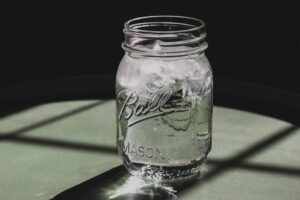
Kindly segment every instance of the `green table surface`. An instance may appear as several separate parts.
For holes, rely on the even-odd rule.
[[[300,129],[292,124],[272,118],[248,112],[221,107],[214,107],[213,126],[213,147],[207,163],[203,166],[201,178],[195,182],[181,185],[177,188],[163,187],[150,184],[130,176],[121,164],[121,160],[115,149],[116,126],[115,117],[115,104],[113,100],[107,101],[75,101],[52,103],[38,106],[4,117],[0,119],[0,200],[69,199],[157,199],[191,199],[203,199],[208,200],[223,199],[264,200],[269,199],[300,200]]]

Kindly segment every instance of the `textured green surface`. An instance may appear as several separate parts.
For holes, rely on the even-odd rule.
[[[114,101],[75,101],[71,102],[54,103],[35,107],[0,119],[0,200],[21,200],[49,199],[66,190],[78,184],[103,173],[121,164],[120,157],[114,152],[115,142],[115,106]],[[300,199],[300,130],[288,123],[271,118],[251,113],[219,107],[214,107],[213,134],[213,147],[208,164],[203,169],[203,174],[208,175],[201,184],[197,184],[178,194],[179,199],[205,199],[209,200],[220,199],[275,199],[296,200]]]

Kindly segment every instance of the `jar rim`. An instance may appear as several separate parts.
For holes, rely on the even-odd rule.
[[[124,33],[139,33],[144,34],[142,33],[149,34],[167,34],[186,33],[199,30],[205,27],[205,23],[201,20],[196,18],[184,16],[174,15],[151,15],[153,16],[149,16],[139,17],[131,19],[124,23]],[[181,25],[186,27],[186,28],[178,30],[149,30],[144,28],[155,27],[165,25],[163,26],[167,27],[171,25]],[[186,22],[181,22],[179,21],[188,21]],[[166,21],[161,21],[161,20],[165,20]]]
[[[133,54],[137,54],[145,56],[162,57],[171,57],[187,55],[202,52],[208,47],[207,43],[205,40],[206,37],[205,24],[202,20],[190,17],[171,15],[154,15],[152,16],[145,16],[132,19],[125,22],[123,30],[125,37],[122,47],[124,50]]]

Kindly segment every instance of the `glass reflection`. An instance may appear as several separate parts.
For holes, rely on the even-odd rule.
[[[172,187],[168,185],[163,185],[155,183],[134,177],[127,172],[123,165],[112,169],[102,174],[84,182],[69,189],[57,195],[53,200],[70,200],[68,199],[77,200],[103,200],[105,199],[118,200],[173,200],[177,199],[176,190]]]
[[[118,184],[116,188],[112,188],[112,190],[107,191],[106,196],[110,199],[119,200],[124,199],[133,199],[131,200],[140,199],[154,199],[173,200],[177,199],[176,192],[172,187],[168,186],[164,186],[157,183],[152,183],[139,178],[138,178],[128,175],[124,183],[119,185]]]

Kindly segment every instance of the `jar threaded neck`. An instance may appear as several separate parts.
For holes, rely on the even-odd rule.
[[[203,52],[208,46],[205,40],[206,37],[205,26],[204,22],[198,19],[189,17],[166,15],[161,15],[159,16],[150,16],[137,18],[127,21],[124,25],[125,40],[122,46],[125,51],[135,53],[146,56],[177,56],[193,54]]]

